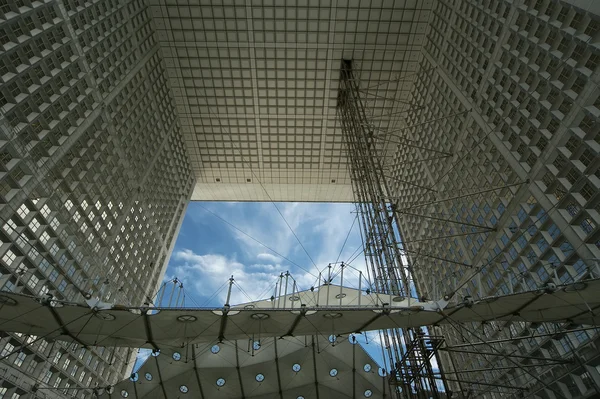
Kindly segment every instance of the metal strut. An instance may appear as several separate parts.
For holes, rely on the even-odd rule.
[[[402,261],[404,253],[398,227],[399,212],[388,202],[391,192],[384,174],[384,166],[378,153],[378,144],[374,126],[367,116],[358,83],[354,77],[351,61],[344,60],[341,65],[340,86],[337,102],[337,110],[341,125],[344,145],[347,147],[352,185],[365,245],[365,257],[374,277],[375,289],[380,292],[389,294],[390,300],[400,297],[410,299],[414,290],[414,278],[410,275],[408,267]],[[431,341],[425,338],[422,332],[410,329],[394,329],[383,331],[384,344],[390,363],[394,368],[388,380],[392,397],[401,398],[443,398],[448,390],[432,364],[440,345],[430,345]],[[398,373],[405,374],[408,378],[396,378]]]

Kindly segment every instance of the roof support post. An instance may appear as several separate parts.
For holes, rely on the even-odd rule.
[[[355,341],[353,342],[352,353],[352,393],[352,399],[356,399],[356,351],[356,347],[357,343]],[[352,336],[354,341],[356,337]]]
[[[200,399],[204,399],[205,397],[203,391],[202,384],[200,378],[199,371],[197,365],[197,356],[195,352],[195,350],[196,344],[192,344],[192,360],[194,363],[194,372],[199,389],[200,395]]]
[[[317,369],[316,354],[315,337],[313,334],[312,339],[312,343],[313,361],[314,375],[316,394],[316,399],[320,399],[319,393],[318,374]]]
[[[280,399],[283,399],[282,384],[281,386],[280,368],[279,359],[277,345],[277,338],[273,339],[275,355],[275,360],[277,376],[278,390]]]
[[[237,340],[233,342],[235,342],[236,366],[236,369],[238,376],[240,386],[241,396],[242,399],[245,399],[245,395],[244,390],[243,383],[240,366],[239,359],[239,355],[238,351],[239,351]]]

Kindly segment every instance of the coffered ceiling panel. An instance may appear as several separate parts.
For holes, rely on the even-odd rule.
[[[359,87],[364,90],[365,106],[377,129],[398,128],[402,123],[398,112],[406,103],[412,84],[410,76],[415,71],[433,0],[377,1],[326,0],[302,1],[234,0],[228,1],[150,0],[151,13],[166,65],[197,183],[192,200],[263,200],[352,201],[352,193],[339,121],[335,115],[340,65],[343,59],[353,60]],[[383,159],[394,149],[381,143],[381,154]]]

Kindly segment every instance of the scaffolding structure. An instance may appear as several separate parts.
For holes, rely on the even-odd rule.
[[[389,293],[394,302],[414,297],[414,282],[408,267],[403,260],[403,250],[398,228],[396,210],[388,201],[390,191],[385,174],[385,167],[381,159],[373,125],[369,122],[357,80],[354,75],[351,61],[344,60],[341,67],[340,90],[338,94],[337,110],[349,159],[352,184],[364,242],[365,254],[370,271],[373,275],[376,291]],[[400,328],[382,331],[383,344],[387,351],[387,358],[392,369],[389,380],[391,391],[399,398],[437,398],[446,397],[445,381],[434,371],[433,362],[435,354],[441,343],[439,339],[434,346],[425,331]]]

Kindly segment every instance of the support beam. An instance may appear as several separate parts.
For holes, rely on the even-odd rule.
[[[199,370],[197,366],[197,357],[195,349],[196,349],[196,345],[192,343],[192,360],[194,363],[194,367],[193,365],[194,370],[194,374],[199,388],[200,395],[200,399],[205,399],[205,397],[200,377]]]
[[[467,381],[460,379],[444,378],[449,381],[460,382],[464,384],[467,384],[478,385],[496,387],[509,389],[513,389],[519,391],[524,391],[528,388],[518,387],[507,385],[489,383],[474,381]],[[439,380],[442,378],[440,377],[434,377],[434,378]]]
[[[496,228],[483,225],[476,224],[464,222],[462,222],[455,220],[428,215],[419,214],[406,211],[397,211],[401,215],[405,215],[421,217],[433,220],[441,221],[450,223],[463,225],[477,228],[484,229],[490,231],[496,231]]]
[[[316,395],[316,399],[320,399],[319,390],[318,376],[317,365],[316,356],[316,352],[315,335],[311,336],[312,340],[312,349],[313,359],[314,379],[315,389]]]
[[[456,200],[487,193],[496,191],[525,184],[529,184],[529,180],[525,180],[527,181],[512,184],[508,184],[503,186],[499,186],[470,193],[442,199],[431,201],[423,203],[417,203],[398,210],[398,213],[409,209],[413,209],[419,207],[432,205],[444,202]],[[396,197],[388,197],[388,199],[393,199]]]
[[[162,374],[160,367],[160,364],[158,360],[158,356],[150,356],[154,358],[158,375],[158,381],[163,394],[165,399],[169,399],[169,396],[164,385]]]
[[[356,345],[358,345],[355,341],[352,347],[352,398],[355,399],[356,397]],[[355,339],[354,335],[353,338]]]
[[[245,399],[245,397],[244,386],[242,377],[239,359],[239,350],[237,340],[233,342],[235,342],[236,367],[236,369],[240,385],[241,399]]]
[[[459,348],[475,346],[509,342],[521,340],[526,339],[555,336],[558,333],[554,332],[555,333],[549,333],[533,335],[529,335],[521,337],[514,337],[510,338],[487,341],[472,342],[463,344],[452,345],[445,348],[447,350],[448,348],[452,349]],[[571,333],[581,331],[594,330],[599,331],[600,327],[587,327],[583,328],[568,330],[561,331],[561,333]]]
[[[273,338],[275,357],[276,370],[277,378],[278,390],[280,399],[284,399],[283,396],[283,391],[281,382],[280,367],[278,351],[277,344],[278,339],[277,338]]]
[[[147,338],[147,342],[155,349],[153,350],[159,350],[159,348],[156,344],[153,339],[153,335],[150,323],[148,312],[150,310],[147,310],[145,314],[143,316],[144,320],[144,324]]]
[[[518,358],[531,360],[535,360],[565,364],[569,364],[574,363],[573,360],[563,359],[548,358],[532,356],[521,355],[509,354],[503,354],[487,352],[476,351],[472,351],[447,347],[445,348],[440,348],[440,350],[451,352],[455,352],[466,353],[484,356],[503,356],[507,355],[513,358]]]

